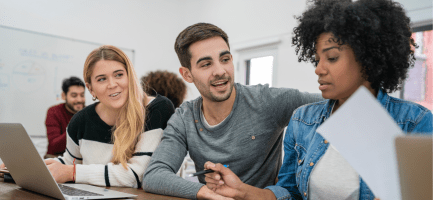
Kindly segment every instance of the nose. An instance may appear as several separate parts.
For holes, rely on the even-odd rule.
[[[117,81],[112,78],[108,78],[108,88],[112,88],[116,87],[117,83],[115,82]]]
[[[226,72],[226,71],[223,65],[219,63],[215,64],[215,65],[213,73],[213,76],[218,77],[223,77]]]
[[[81,102],[85,102],[85,97],[80,95],[78,95],[78,101]]]
[[[324,65],[320,60],[317,64],[315,71],[316,75],[321,76],[321,75],[325,75],[327,72]]]

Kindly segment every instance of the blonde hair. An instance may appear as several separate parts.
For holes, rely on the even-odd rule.
[[[127,73],[128,81],[128,98],[125,104],[121,108],[112,131],[112,141],[114,141],[113,153],[113,157],[111,161],[115,164],[121,163],[126,170],[128,160],[133,156],[139,135],[143,132],[144,128],[145,114],[145,110],[143,106],[146,105],[146,97],[142,90],[131,62],[121,49],[110,45],[104,45],[92,51],[88,56],[85,62],[83,73],[84,81],[91,86],[91,76],[96,63],[101,60],[110,60],[119,62],[123,64]]]

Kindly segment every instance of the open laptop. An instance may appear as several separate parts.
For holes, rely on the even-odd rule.
[[[38,153],[30,138],[22,125],[15,123],[0,123],[0,157],[6,166],[13,178],[16,184],[25,189],[59,199],[96,199],[119,198],[135,198],[137,195],[130,194],[84,184],[58,184],[52,176],[40,155]]]
[[[395,142],[398,164],[402,200],[409,200],[418,199],[416,200],[432,199],[432,173],[433,141],[431,135],[408,135],[396,137]]]

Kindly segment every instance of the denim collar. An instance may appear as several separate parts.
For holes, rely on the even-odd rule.
[[[320,119],[322,122],[326,120],[330,115],[332,111],[333,107],[337,100],[329,99],[323,108],[322,113],[321,111],[322,115],[321,114]],[[382,106],[386,109],[389,102],[389,95],[381,89],[379,89],[377,97],[377,99]]]
[[[381,89],[379,89],[377,97],[377,99],[380,103],[385,109],[389,106],[388,105],[390,98],[388,94]]]
[[[336,100],[330,99],[329,99],[323,108],[322,113],[321,111],[322,115],[320,117],[320,121],[323,122],[328,118],[329,118],[330,115],[332,111],[333,107],[336,102]]]

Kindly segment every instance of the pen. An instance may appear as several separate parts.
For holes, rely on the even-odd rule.
[[[208,170],[204,170],[199,172],[193,173],[195,174],[190,174],[189,177],[191,177],[205,174],[215,172],[213,170],[209,169]],[[225,167],[229,167],[229,165],[222,165]]]

